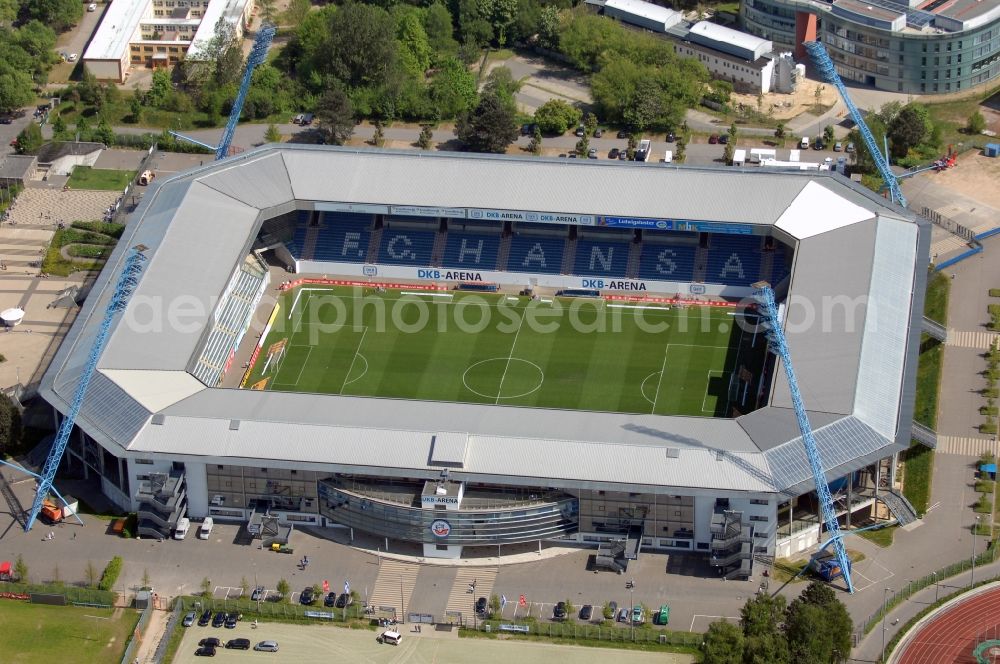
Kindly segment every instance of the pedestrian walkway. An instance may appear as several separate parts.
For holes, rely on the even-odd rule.
[[[414,587],[420,570],[419,565],[383,558],[381,562],[371,595],[368,602],[378,610],[382,607],[394,607],[398,619],[405,619],[405,612],[410,605]]]
[[[972,348],[986,350],[990,349],[994,343],[1000,340],[1000,333],[989,331],[970,331],[949,329],[948,334],[947,345],[965,348]]]
[[[475,601],[480,597],[490,598],[498,572],[498,568],[463,568],[458,570],[449,595],[446,607],[446,612],[461,612],[464,617],[471,617],[474,612]],[[474,590],[471,594],[469,590],[472,584],[476,584]]]
[[[945,454],[952,454],[977,457],[986,451],[992,451],[996,456],[1000,451],[996,439],[985,437],[966,437],[939,435],[938,438],[937,452]]]
[[[954,252],[967,249],[968,247],[967,241],[955,235],[949,234],[935,241],[931,244],[930,251],[932,257],[936,260],[938,256],[945,256]]]

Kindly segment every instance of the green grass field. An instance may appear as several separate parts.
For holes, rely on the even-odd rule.
[[[122,191],[135,175],[135,171],[107,169],[94,169],[88,166],[76,166],[73,170],[67,183],[70,188],[86,190],[103,190]]]
[[[578,299],[538,300],[491,294],[390,291],[376,295],[372,290],[304,287],[283,295],[271,330],[244,386],[260,389],[585,410],[671,415],[716,416],[728,414],[736,398],[734,367],[745,366],[756,376],[764,340],[758,337],[756,352],[747,348],[751,335],[744,335],[727,308],[644,306]]]
[[[138,621],[138,611],[39,605],[20,601],[3,600],[0,604],[0,659],[6,664],[51,664],[55,662],[85,662],[93,664],[117,664],[122,658],[126,644]]]

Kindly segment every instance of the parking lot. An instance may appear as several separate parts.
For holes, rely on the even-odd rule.
[[[173,662],[182,664],[200,661],[194,654],[200,639],[213,636],[223,640],[248,637],[254,645],[263,640],[273,640],[279,643],[279,653],[217,649],[218,661],[324,663],[344,658],[354,661],[378,663],[396,662],[450,664],[463,664],[474,662],[516,661],[520,664],[547,664],[554,659],[581,664],[601,664],[612,661],[628,664],[686,664],[695,660],[692,656],[684,655],[572,646],[509,640],[460,638],[452,631],[436,631],[427,626],[419,634],[404,628],[401,646],[382,645],[376,641],[377,631],[365,629],[349,629],[327,625],[303,625],[260,623],[255,630],[247,623],[241,623],[236,629],[197,627],[188,628]]]

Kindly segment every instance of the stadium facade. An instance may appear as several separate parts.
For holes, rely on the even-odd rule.
[[[866,518],[882,504],[893,504],[894,455],[909,444],[930,232],[925,222],[835,174],[675,167],[647,164],[286,146],[268,146],[158,182],[145,196],[42,381],[41,393],[59,417],[67,410],[127,251],[143,244],[149,260],[128,308],[115,324],[84,404],[62,470],[100,481],[103,493],[123,509],[139,512],[142,536],[164,536],[180,516],[244,522],[255,536],[278,538],[294,525],[346,526],[374,536],[421,545],[427,556],[458,557],[465,546],[494,546],[556,539],[602,547],[600,561],[624,566],[642,547],[704,553],[724,572],[746,576],[756,556],[786,555],[814,546],[820,535],[818,506],[783,370],[777,367],[743,382],[767,397],[761,408],[714,418],[624,414],[240,389],[240,359],[264,341],[250,323],[285,271],[365,282],[452,285],[461,280],[517,287],[590,289],[609,296],[734,299],[747,296],[756,280],[769,279],[779,294],[796,374],[843,519]],[[475,232],[475,223],[494,227],[496,235],[472,254],[463,240],[457,255],[447,239]],[[616,228],[627,234],[628,261],[616,262],[600,245]],[[557,260],[539,260],[539,250],[561,251]],[[589,263],[573,251],[589,246]]]

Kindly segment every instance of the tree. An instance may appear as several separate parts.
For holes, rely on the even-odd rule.
[[[846,609],[829,586],[822,582],[814,581],[788,607],[785,615],[784,630],[793,661],[809,664],[823,664],[846,661],[851,649],[852,622]]]
[[[627,146],[626,150],[627,158],[630,161],[634,159],[635,153],[639,143],[639,139],[637,134],[631,133],[628,137]]]
[[[276,589],[280,596],[286,601],[290,601],[290,593],[289,595],[290,587],[288,581],[283,578],[279,580],[276,586]]]
[[[383,147],[385,143],[385,137],[383,127],[381,123],[376,121],[374,134],[372,140],[372,145],[376,147]]]
[[[732,123],[727,132],[729,137],[729,144],[736,145],[738,138],[738,130],[736,124]]]
[[[115,146],[116,137],[112,128],[105,118],[102,117],[98,126],[95,136],[96,140],[109,147]]]
[[[778,626],[784,615],[786,607],[786,600],[782,595],[772,596],[765,594],[749,599],[741,610],[741,624],[744,635],[744,664],[790,664],[788,645],[783,634],[779,630]]]
[[[33,154],[37,152],[44,142],[39,125],[33,122],[29,124],[18,134],[16,150],[18,154]]]
[[[398,17],[396,34],[399,45],[400,62],[404,70],[408,72],[414,77],[422,78],[425,72],[430,68],[432,51],[428,36],[417,12],[410,11],[402,14]]]
[[[587,113],[584,118],[585,135],[589,136],[593,136],[597,128],[598,123],[597,118],[593,113]]]
[[[743,660],[744,643],[743,634],[739,626],[725,621],[716,621],[710,624],[702,643],[703,664],[740,664]]]
[[[427,150],[431,148],[432,144],[433,133],[429,125],[424,125],[421,130],[417,143],[418,147],[424,150]]]
[[[579,157],[585,158],[588,156],[589,148],[589,140],[586,134],[576,143],[575,151]]]
[[[423,14],[424,28],[427,36],[428,42],[438,59],[453,57],[457,54],[459,45],[452,35],[454,31],[451,14],[445,5],[440,2],[435,2],[427,7]]]
[[[241,597],[247,595],[249,591],[249,584],[247,578],[245,577],[241,577],[240,586],[242,593]]]
[[[483,94],[474,110],[462,116],[457,123],[456,132],[459,139],[471,150],[479,152],[503,153],[509,145],[515,141],[519,134],[516,119],[516,111],[494,94]]]
[[[29,0],[21,7],[27,18],[36,20],[58,32],[64,32],[77,23],[83,17],[83,4],[77,0]]]
[[[537,156],[541,154],[542,140],[542,135],[539,126],[536,124],[534,128],[533,134],[528,147],[528,151]]]
[[[89,588],[95,588],[99,579],[99,573],[96,567],[92,561],[88,561],[84,571],[86,583]]]
[[[785,136],[786,127],[784,122],[778,122],[774,134],[775,138],[779,140],[783,140]]]
[[[684,134],[682,134],[677,136],[676,141],[676,148],[674,156],[674,161],[681,163],[685,162],[687,140]]]
[[[538,36],[539,44],[544,48],[552,50],[558,50],[559,46],[559,35],[560,27],[559,8],[554,5],[546,5],[542,10],[539,18],[538,31]]]
[[[562,134],[579,123],[583,112],[579,109],[560,99],[551,99],[538,108],[534,114],[534,120],[541,132],[550,135],[557,135]]]
[[[723,159],[727,165],[732,165],[735,151],[735,146],[731,140],[724,147]]]
[[[206,598],[211,597],[212,593],[212,582],[208,577],[204,577],[200,584],[201,591],[201,595]]]
[[[13,453],[20,442],[21,434],[21,415],[17,404],[5,394],[0,393],[0,453],[9,454]],[[20,136],[18,145],[20,146]]]
[[[442,61],[430,84],[429,94],[440,118],[448,118],[457,117],[473,108],[476,102],[476,79],[463,63],[453,57],[448,57]]]
[[[170,73],[165,69],[155,69],[152,74],[150,90],[146,93],[146,101],[151,107],[163,109],[167,106],[174,91]]]
[[[316,115],[320,129],[328,143],[339,145],[345,144],[353,134],[355,124],[354,109],[350,99],[342,89],[335,88],[328,91],[321,99],[316,110]]]
[[[823,133],[824,143],[833,143],[835,137],[834,130],[832,125],[825,125]]]
[[[18,70],[0,60],[0,113],[8,114],[31,103],[34,98],[33,83],[31,77],[27,72]]]
[[[14,569],[15,575],[18,581],[22,583],[30,583],[29,573],[29,569],[27,565],[20,554],[19,554],[15,562]]]
[[[521,83],[513,78],[511,70],[504,66],[499,66],[490,71],[483,89],[483,94],[493,94],[506,104],[516,106],[514,96],[521,89]]]
[[[282,135],[275,124],[271,122],[268,126],[264,136],[266,142],[271,143],[280,143],[282,140]]]
[[[395,21],[384,9],[370,5],[347,2],[329,16],[328,38],[312,56],[319,59],[318,71],[329,73],[352,88],[367,85],[380,85],[386,83],[396,68],[399,57]]]
[[[489,599],[489,603],[490,615],[498,615],[501,610],[501,604],[500,597],[496,593],[492,593]]]
[[[282,17],[281,24],[298,27],[302,24],[311,11],[311,4],[309,0],[291,0]]]
[[[139,94],[134,94],[131,98],[129,104],[130,111],[129,122],[137,124],[141,122],[144,106],[141,98]]]
[[[89,139],[90,126],[84,115],[80,114],[77,119],[75,126],[76,132],[79,135],[80,139],[85,141]]]
[[[141,583],[142,588],[147,590],[152,588],[150,575],[149,574],[148,569],[144,568]]]
[[[986,127],[985,118],[979,110],[976,110],[968,117],[966,126],[965,128],[967,133],[976,135],[981,133]]]
[[[922,143],[929,132],[929,117],[926,111],[926,107],[911,103],[902,108],[889,125],[889,134],[892,155],[898,158],[905,157],[910,149]]]

